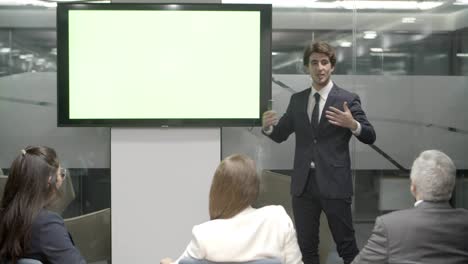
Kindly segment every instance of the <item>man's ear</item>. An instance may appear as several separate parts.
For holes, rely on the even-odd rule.
[[[335,66],[332,66],[331,69],[331,73],[333,73],[335,69]]]
[[[410,190],[414,198],[417,199],[416,196],[416,190],[417,192],[416,187],[413,183],[411,183],[410,188]]]

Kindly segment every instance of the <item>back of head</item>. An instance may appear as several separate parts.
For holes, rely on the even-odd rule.
[[[56,191],[57,172],[59,168],[59,164],[56,153],[53,149],[46,147],[37,146],[39,147],[28,147],[22,150],[20,154],[14,160],[11,165],[0,208],[0,257],[15,260],[23,254],[28,242],[29,242],[32,223],[39,211],[50,202]]]
[[[333,67],[335,66],[336,62],[336,55],[334,47],[329,44],[329,43],[322,41],[318,41],[316,42],[312,42],[309,46],[308,45],[304,51],[303,58],[303,65],[307,67],[309,63],[309,59],[312,53],[321,53],[326,55],[329,59],[332,66]]]
[[[209,207],[210,219],[226,219],[234,216],[249,206],[252,205],[257,198],[259,191],[259,179],[256,170],[254,161],[245,155],[235,154],[224,159],[217,168],[214,175],[210,191],[209,200]]]
[[[416,192],[419,199],[427,201],[441,202],[450,200],[455,185],[456,175],[456,169],[454,163],[447,155],[440,151],[436,150],[428,150],[421,153],[413,163],[410,176],[412,184],[416,187]]]

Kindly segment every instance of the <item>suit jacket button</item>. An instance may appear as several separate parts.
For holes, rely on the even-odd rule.
[[[317,140],[315,139],[313,140],[314,144],[317,144]]]

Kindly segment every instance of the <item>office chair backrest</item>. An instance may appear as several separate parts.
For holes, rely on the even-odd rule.
[[[64,219],[65,225],[72,236],[75,245],[88,263],[92,262],[105,261],[110,262],[111,254],[111,227],[110,223],[111,219],[111,209],[107,208],[102,210],[72,218],[68,218]]]
[[[213,262],[206,260],[202,260],[191,258],[184,258],[179,261],[179,264],[282,264],[280,260],[276,258],[268,258],[255,260],[243,262]]]

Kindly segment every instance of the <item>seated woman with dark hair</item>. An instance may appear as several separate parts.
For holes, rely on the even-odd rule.
[[[60,166],[55,150],[47,147],[37,147],[28,147],[21,152],[12,163],[0,207],[0,261],[10,261],[14,264],[21,258],[27,258],[39,260],[45,264],[49,263],[53,264],[57,263],[64,264],[87,263],[75,247],[72,240],[64,225],[63,219],[58,215],[45,209],[57,196],[58,191],[65,177],[64,171]]]
[[[267,206],[257,209],[251,207],[257,198],[259,191],[259,180],[253,160],[246,156],[237,154],[229,156],[221,162],[214,175],[209,196],[209,211],[211,220],[202,224],[195,226],[192,231],[193,237],[182,256],[174,263],[178,263],[180,259],[187,257],[215,262],[241,262],[269,258],[277,258],[284,264],[302,264],[302,258],[297,241],[295,230],[292,221],[282,206]],[[174,262],[169,258],[161,259],[161,264],[168,264]]]

